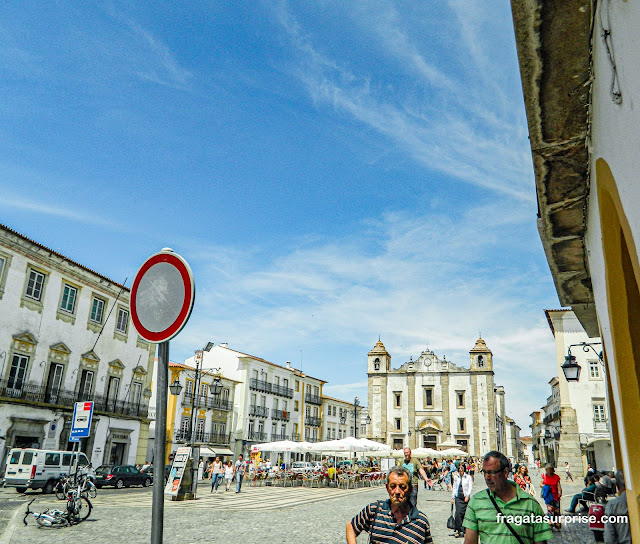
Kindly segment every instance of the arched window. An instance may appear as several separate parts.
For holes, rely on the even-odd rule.
[[[482,355],[479,355],[477,359],[478,367],[483,367],[484,365],[484,360]]]
[[[378,358],[377,357],[374,361],[374,370],[380,370],[380,359]]]

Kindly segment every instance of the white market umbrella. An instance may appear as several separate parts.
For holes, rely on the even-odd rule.
[[[370,448],[359,443],[358,440],[352,437],[346,437],[346,438],[334,440],[319,442],[311,444],[309,451],[318,452],[337,452],[341,453],[348,452],[363,452],[370,451]]]
[[[466,457],[470,455],[466,452],[457,448],[451,448],[444,450],[440,451],[440,454],[447,457],[451,457],[449,456],[456,457],[462,456]]]
[[[374,452],[391,453],[392,449],[389,445],[364,438],[359,438],[361,439],[357,439],[359,443],[366,447],[370,448],[369,452]]]
[[[301,443],[288,440],[284,440],[282,441],[278,441],[266,443],[256,444],[252,445],[252,449],[260,451],[290,452],[299,453],[309,451],[305,449],[301,449]]]

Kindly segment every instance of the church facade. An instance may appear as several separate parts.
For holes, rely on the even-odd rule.
[[[390,445],[393,449],[425,447],[441,450],[456,447],[474,456],[480,456],[491,450],[505,451],[506,435],[504,388],[495,385],[491,351],[481,337],[470,351],[470,368],[464,368],[437,356],[430,350],[423,351],[417,359],[405,363],[393,370],[391,366],[391,357],[380,340],[368,354],[367,368],[368,374],[368,406],[371,422],[369,429],[369,438]]]

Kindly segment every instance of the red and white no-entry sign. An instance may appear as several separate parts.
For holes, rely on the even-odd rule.
[[[146,340],[155,343],[165,342],[176,336],[188,321],[193,307],[195,296],[195,285],[190,267],[184,259],[166,247],[160,252],[148,258],[138,271],[132,284],[130,303],[131,317],[135,328],[139,335]]]

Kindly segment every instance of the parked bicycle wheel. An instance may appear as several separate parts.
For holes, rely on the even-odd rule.
[[[85,497],[81,496],[74,500],[73,498],[74,504],[70,513],[72,520],[76,523],[86,520],[89,516],[91,512],[92,508],[91,502]]]
[[[66,487],[62,480],[59,480],[56,485],[54,489],[55,494],[58,500],[64,500],[67,498]]]
[[[89,480],[88,479],[85,485],[84,491],[84,493],[87,497],[92,499],[96,497],[97,495],[97,489],[95,485]]]

